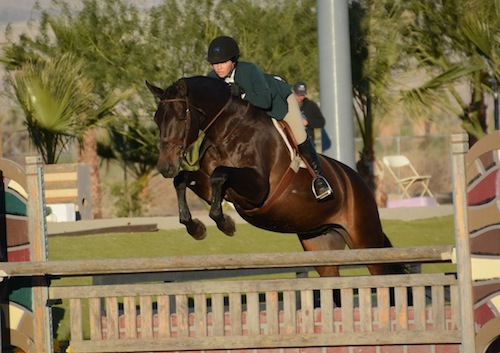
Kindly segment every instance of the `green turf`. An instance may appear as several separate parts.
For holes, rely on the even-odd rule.
[[[145,257],[220,254],[255,253],[291,252],[303,251],[296,236],[292,234],[281,234],[265,231],[246,224],[238,224],[235,236],[227,237],[214,227],[208,227],[207,238],[201,241],[197,241],[191,238],[184,229],[142,233],[121,233],[78,236],[63,236],[49,237],[49,260],[101,259]],[[395,247],[403,247],[437,245],[454,245],[453,216],[447,216],[428,219],[411,221],[383,220],[384,230]],[[69,337],[69,321],[67,313],[68,303],[64,303],[54,308],[56,338],[60,341],[67,341]],[[54,281],[54,285],[78,285],[91,284],[91,277],[77,277]],[[454,272],[454,266],[450,264],[429,264],[423,266],[423,272]],[[367,269],[342,269],[341,275],[352,275],[367,274]]]
[[[93,235],[71,236],[58,236],[49,238],[49,260],[56,260],[97,259],[190,255],[283,252],[302,251],[301,246],[296,236],[292,234],[280,234],[259,229],[247,224],[238,224],[236,234],[232,237],[228,237],[214,227],[208,227],[207,238],[198,242],[190,237],[184,229],[172,230],[161,230],[157,232],[139,233],[120,233]],[[395,247],[403,247],[433,245],[446,245],[453,244],[453,216],[447,216],[428,219],[411,221],[387,220],[382,221],[384,230]]]

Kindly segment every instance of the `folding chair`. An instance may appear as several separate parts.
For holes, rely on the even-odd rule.
[[[416,170],[407,157],[403,155],[393,155],[391,156],[384,156],[383,161],[392,176],[402,192],[401,198],[410,197],[409,190],[413,185],[420,184],[422,188],[420,195],[421,198],[427,193],[430,197],[434,197],[428,187],[431,176],[429,175],[420,175]]]

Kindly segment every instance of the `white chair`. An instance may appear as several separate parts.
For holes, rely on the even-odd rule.
[[[422,190],[419,197],[423,197],[427,193],[430,197],[434,197],[428,186],[431,176],[429,175],[420,175],[413,166],[408,158],[403,155],[393,155],[391,156],[384,156],[383,161],[390,173],[393,177],[401,190],[401,199],[406,197],[410,198],[409,189],[414,185],[420,184]]]

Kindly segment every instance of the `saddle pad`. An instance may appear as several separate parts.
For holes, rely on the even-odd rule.
[[[289,151],[290,155],[290,159],[293,164],[298,164],[298,167],[303,168],[307,168],[301,157],[297,154],[295,150],[292,146],[283,129],[279,122],[275,119],[271,118],[272,121],[275,127],[284,141]]]

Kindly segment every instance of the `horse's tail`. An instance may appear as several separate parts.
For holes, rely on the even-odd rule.
[[[415,267],[410,265],[397,263],[392,263],[394,264],[389,264],[387,265],[390,271],[390,273],[395,274],[406,274],[415,273],[418,271],[414,268]],[[385,233],[384,234],[384,247],[388,248],[393,246],[391,242]]]

